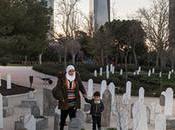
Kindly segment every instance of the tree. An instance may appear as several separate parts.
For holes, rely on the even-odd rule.
[[[38,56],[42,51],[48,43],[47,38],[47,34],[49,27],[49,18],[51,11],[50,9],[49,9],[44,5],[36,0],[1,0],[0,3],[0,46],[1,46],[5,47],[0,49],[5,49],[7,55],[28,56]]]
[[[139,18],[142,22],[143,23],[143,27],[146,33],[149,46],[153,47],[157,54],[156,62],[156,66],[158,66],[160,60],[160,64],[161,68],[165,67],[166,52],[169,46],[168,39],[168,34],[169,36],[168,29],[168,18],[169,14],[168,7],[168,1],[166,0],[153,0],[153,6],[149,9],[140,9],[138,13],[139,13]]]
[[[72,57],[72,63],[75,64],[75,59],[77,55],[80,51],[81,47],[78,41],[76,40],[67,40],[66,43],[67,41],[66,46],[67,46],[68,52]]]
[[[58,14],[56,14],[59,19],[58,23],[61,27],[62,32],[63,30],[64,35],[68,41],[64,43],[64,63],[66,67],[67,61],[67,57],[68,49],[66,44],[70,41],[69,40],[75,37],[75,33],[79,28],[80,27],[79,24],[79,10],[77,6],[77,5],[79,1],[80,0],[62,0],[58,2],[57,6],[57,10]],[[53,32],[56,33],[58,32]]]

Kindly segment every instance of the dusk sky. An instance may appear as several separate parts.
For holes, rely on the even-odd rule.
[[[117,18],[123,19],[127,19],[129,15],[134,14],[139,8],[143,8],[143,7],[147,8],[151,5],[152,1],[153,0],[111,0],[111,3],[115,3],[115,9],[117,13]],[[82,10],[85,14],[88,14],[89,4],[89,0],[80,0],[81,2],[81,6],[80,6]]]

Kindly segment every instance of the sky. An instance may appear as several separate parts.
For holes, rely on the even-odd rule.
[[[115,6],[112,7],[115,7],[116,13],[117,18],[122,19],[127,19],[131,17],[139,8],[149,8],[151,6],[152,0],[111,0],[111,4]],[[84,14],[85,13],[87,15],[88,15],[89,5],[89,0],[80,0],[81,4],[81,6],[80,7]]]

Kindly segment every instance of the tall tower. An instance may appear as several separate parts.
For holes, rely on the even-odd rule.
[[[169,0],[169,39],[170,45],[174,47],[175,49],[175,0]]]
[[[110,21],[110,0],[90,0],[90,7],[89,5],[90,9],[90,21],[93,28],[93,31],[96,31],[100,26],[105,24],[105,23]]]

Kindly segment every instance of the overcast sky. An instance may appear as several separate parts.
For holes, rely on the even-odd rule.
[[[127,19],[129,15],[130,18],[131,16],[131,15],[135,13],[139,8],[144,8],[142,7],[149,8],[150,4],[151,6],[152,0],[111,0],[111,3],[115,3],[115,8],[117,16],[117,18],[123,19]],[[89,0],[79,0],[81,1],[81,5],[80,7],[85,14],[88,14],[89,6]]]

